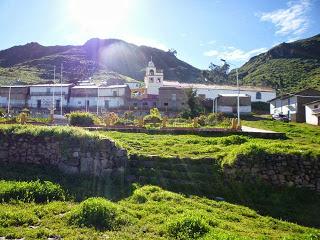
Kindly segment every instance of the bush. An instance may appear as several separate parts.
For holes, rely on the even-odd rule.
[[[161,120],[161,115],[158,109],[157,108],[154,108],[150,109],[150,114],[145,116],[143,119],[145,124],[149,123],[154,124],[161,123],[162,119]]]
[[[70,222],[79,226],[95,227],[96,229],[113,230],[118,228],[124,221],[119,217],[120,213],[119,209],[117,205],[103,198],[99,197],[92,197],[94,198],[89,198],[81,203],[75,210],[71,213]]]
[[[106,126],[112,126],[116,124],[119,120],[119,116],[115,113],[114,112],[110,112],[106,114],[104,118],[104,122]]]
[[[124,119],[132,121],[134,120],[134,115],[133,111],[126,111],[124,114]]]
[[[78,112],[73,112],[69,114],[68,113],[69,122],[71,126],[81,126],[86,127],[93,126],[95,121],[96,116],[90,113],[77,111]]]
[[[207,117],[204,115],[200,115],[198,118],[198,124],[201,126],[205,126],[207,121]]]
[[[0,117],[4,117],[5,115],[5,110],[1,108],[0,109]]]
[[[225,117],[223,113],[210,113],[207,117],[206,121],[207,125],[213,126],[218,124],[224,121],[225,119]]]
[[[56,200],[65,200],[66,195],[64,191],[61,186],[48,181],[40,182],[41,181],[22,182],[6,181],[2,180],[0,183],[0,201],[4,202],[8,202],[12,200],[17,200],[25,202],[34,202],[41,203]]]
[[[173,220],[168,223],[167,228],[167,229],[169,236],[175,239],[184,240],[188,240],[197,239],[209,232],[209,227],[207,223],[199,216],[192,214],[188,215],[184,215],[180,216]]]

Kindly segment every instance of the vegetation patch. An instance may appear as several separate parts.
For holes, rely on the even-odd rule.
[[[113,230],[117,229],[121,225],[125,222],[121,217],[121,212],[119,208],[116,204],[109,201],[103,198],[97,198],[93,197],[88,199],[84,201],[77,207],[72,211],[70,219],[70,223],[73,223],[79,226],[94,227],[98,229]]]
[[[197,239],[209,232],[209,227],[208,225],[201,216],[198,216],[194,214],[188,213],[190,214],[186,215],[179,216],[172,220],[167,224],[167,229],[169,236],[175,239],[184,240],[190,240]]]
[[[42,182],[38,181],[22,182],[12,181],[8,181],[0,180],[0,198],[1,202],[7,202],[15,200],[26,202],[35,202],[40,203],[57,200],[65,200],[66,196],[64,191],[60,185],[47,181]]]
[[[72,112],[69,114],[68,115],[69,122],[71,126],[77,126],[88,127],[93,126],[96,121],[97,121],[97,117],[94,114],[86,112],[74,111],[76,112]]]

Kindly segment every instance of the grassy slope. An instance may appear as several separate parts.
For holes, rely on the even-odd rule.
[[[24,203],[4,203],[0,205],[0,236],[5,236],[13,238],[38,239],[42,239],[52,236],[59,236],[67,239],[168,239],[167,226],[168,221],[172,221],[188,213],[202,218],[209,227],[209,231],[204,237],[204,239],[317,239],[320,235],[320,231],[315,229],[309,228],[263,216],[248,208],[227,203],[196,197],[186,197],[182,195],[162,190],[157,187],[146,186],[138,189],[130,197],[117,202],[122,211],[130,216],[130,224],[122,227],[115,231],[98,231],[93,228],[79,227],[73,226],[68,223],[68,218],[71,210],[76,207],[79,203],[71,202],[53,202],[44,204]]]

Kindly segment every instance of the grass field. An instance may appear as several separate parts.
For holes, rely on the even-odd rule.
[[[226,196],[219,195],[238,205],[212,200],[198,196],[186,196],[151,186],[145,186],[132,192],[128,186],[83,176],[66,176],[52,167],[0,166],[0,235],[8,238],[45,239],[49,237],[61,237],[65,239],[198,239],[258,239],[320,239],[320,229],[300,226],[292,222],[299,222],[304,225],[319,227],[320,196],[309,191],[290,188],[277,189],[269,186],[224,185]],[[248,126],[286,132],[289,139],[283,140],[269,140],[239,136],[213,137],[205,137],[193,135],[180,135],[107,132],[90,133],[79,128],[59,127],[54,128],[25,126],[0,126],[0,132],[7,134],[31,134],[35,136],[52,135],[65,143],[86,138],[98,139],[109,137],[133,154],[148,155],[156,155],[167,158],[174,157],[197,159],[205,157],[220,159],[223,163],[230,159],[230,165],[235,154],[250,151],[252,146],[258,146],[265,152],[300,153],[319,154],[320,136],[320,128],[303,124],[286,123],[264,120],[262,121],[242,121]],[[93,206],[80,221],[70,221],[73,212],[81,213],[82,201],[88,198],[101,196],[115,200],[114,204],[102,206],[102,216],[109,216],[107,206],[113,206],[115,217],[124,218],[119,225],[105,229],[96,229],[94,225],[81,225],[87,218],[91,221],[100,216],[97,211],[101,206]],[[19,183],[14,181],[36,181],[38,178],[41,182]],[[55,184],[41,185],[42,181],[51,181]],[[60,190],[58,195],[53,194],[52,188]],[[287,219],[292,223],[283,221],[279,219]]]
[[[131,196],[113,204],[104,204],[108,201],[98,199],[87,204],[86,208],[96,208],[95,212],[86,212],[82,211],[83,204],[71,201],[54,201],[40,204],[21,202],[17,202],[12,199],[1,204],[0,219],[0,235],[9,238],[40,239],[45,239],[49,237],[60,237],[64,239],[311,239],[318,239],[320,235],[320,230],[304,227],[291,223],[260,215],[248,208],[227,203],[196,197],[189,197],[163,190],[158,187],[150,186],[145,186],[135,190]],[[97,220],[102,216],[113,219],[120,217],[123,221],[115,226],[110,222],[106,222],[104,226],[99,226]],[[76,217],[82,217],[84,224],[80,225],[71,220],[76,211]],[[105,213],[111,210],[115,214],[111,216]],[[85,224],[90,222],[90,228]]]

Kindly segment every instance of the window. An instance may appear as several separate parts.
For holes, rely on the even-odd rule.
[[[41,108],[41,100],[37,100],[37,108]]]
[[[176,101],[176,94],[172,94],[172,98],[171,96],[172,101]]]
[[[154,81],[153,77],[150,77],[149,80],[150,83],[153,83]]]
[[[164,106],[168,106],[168,103],[164,103]]]
[[[157,78],[157,83],[161,83],[161,78]]]
[[[89,107],[90,103],[90,101],[88,99],[87,102],[86,106]]]
[[[149,72],[150,73],[148,74],[153,76],[154,74],[154,70],[151,69]]]
[[[204,99],[206,98],[206,95],[204,94],[199,94],[199,96],[198,94],[199,98]]]
[[[314,109],[317,109],[319,106],[318,105],[314,105]]]
[[[113,96],[116,97],[117,95],[117,91],[113,91]]]
[[[136,103],[138,102],[134,102],[133,105],[135,107],[137,107],[138,104]]]
[[[256,95],[256,99],[261,99],[261,92],[257,92]]]
[[[50,93],[50,88],[46,88],[46,93]]]
[[[81,105],[81,101],[78,101],[78,105]]]
[[[147,102],[143,102],[143,105],[146,106],[149,104]]]
[[[156,107],[157,106],[156,102],[153,102],[153,107]]]
[[[186,103],[182,102],[181,105],[184,105]]]
[[[56,100],[56,109],[60,108],[60,104],[61,100]]]
[[[105,100],[104,102],[104,106],[105,108],[109,108],[109,100]]]

